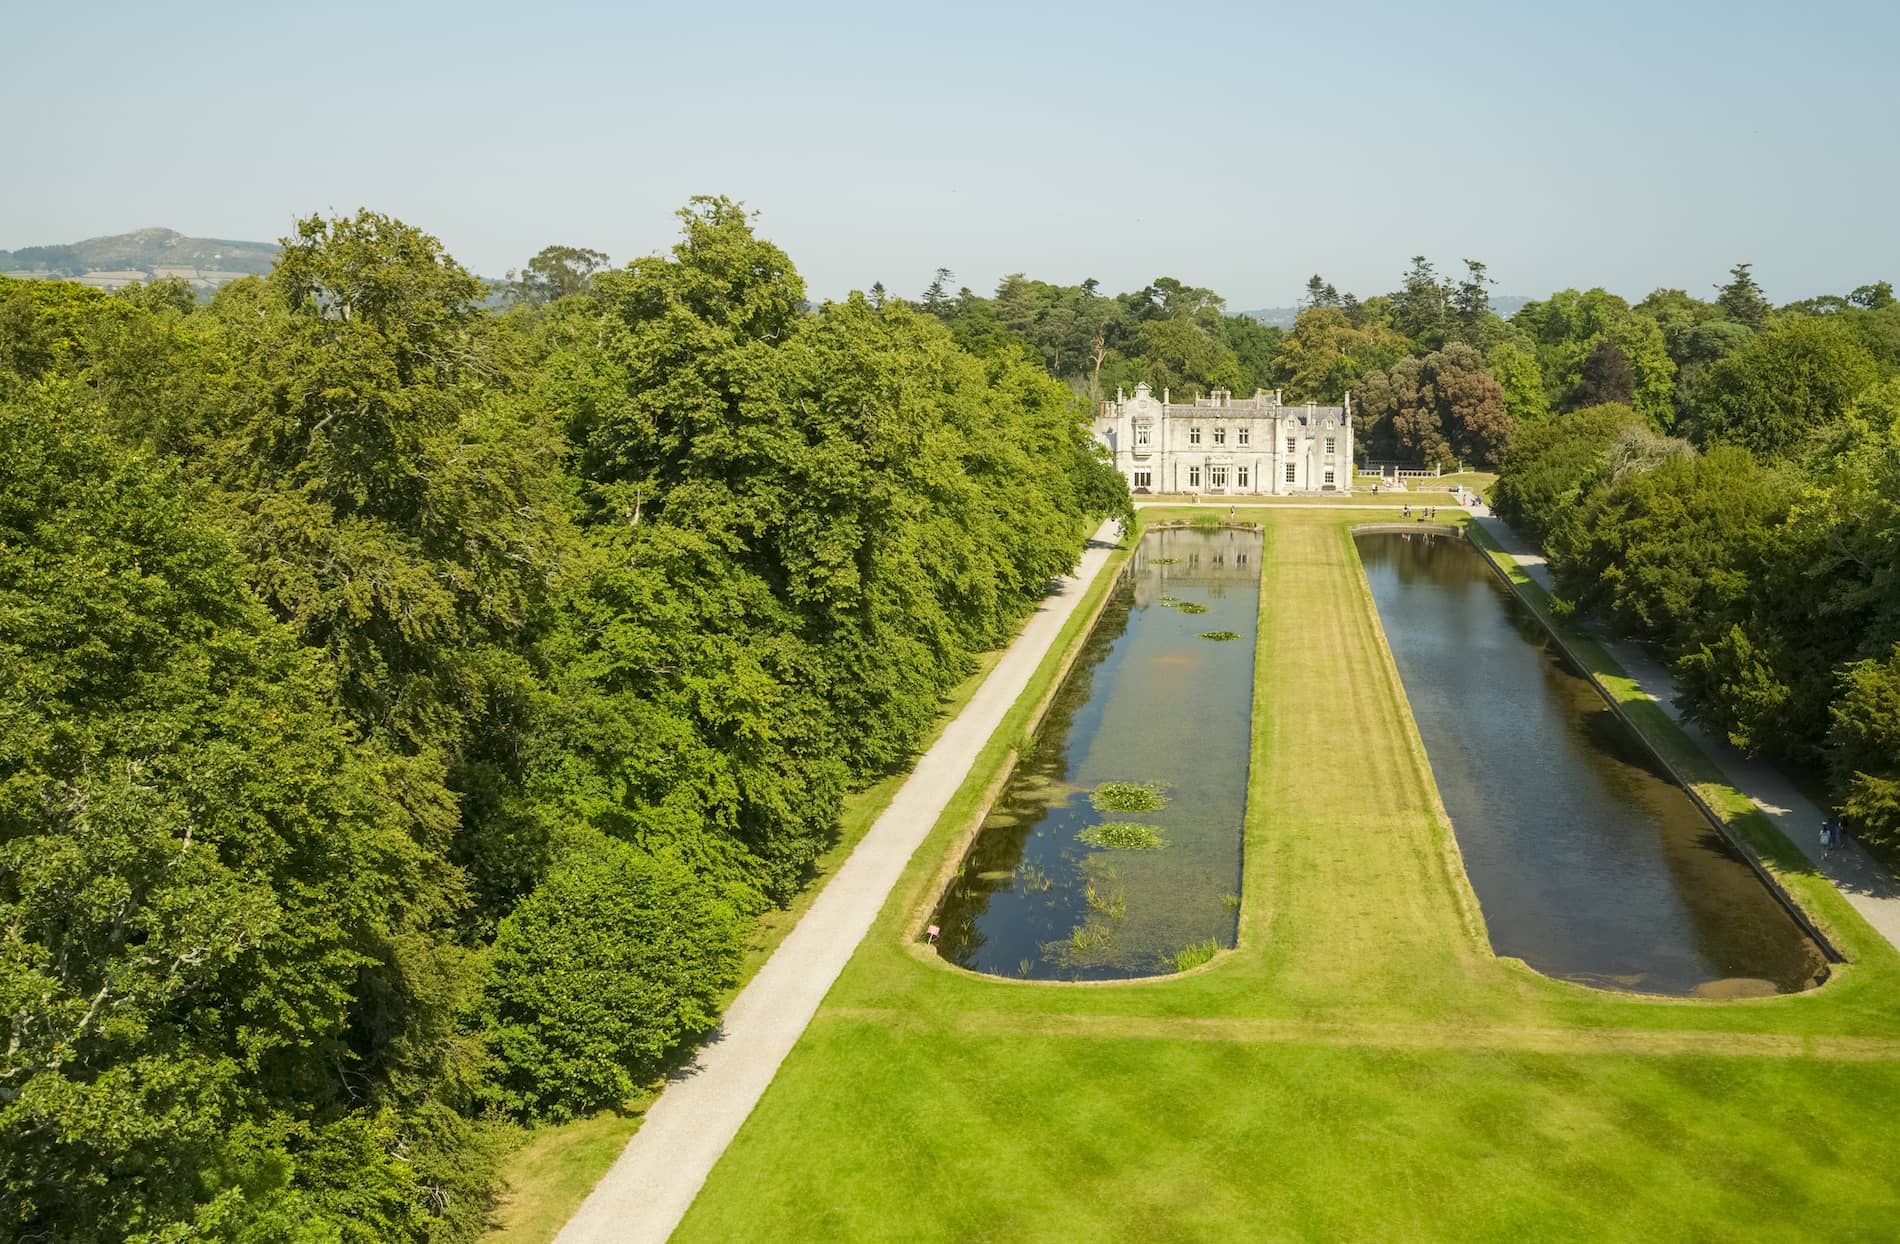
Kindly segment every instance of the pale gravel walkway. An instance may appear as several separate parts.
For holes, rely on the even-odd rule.
[[[869,928],[907,864],[1028,682],[1111,552],[1112,524],[1104,524],[1084,552],[1075,576],[1065,578],[1032,617],[964,709],[924,754],[894,798],[787,937],[727,1011],[720,1027],[650,1107],[638,1132],[557,1238],[556,1244],[658,1244],[670,1236]]]
[[[1772,766],[1743,754],[1725,740],[1710,736],[1695,723],[1684,719],[1675,699],[1677,692],[1673,677],[1648,652],[1636,645],[1595,636],[1640,689],[1672,718],[1714,764],[1728,783],[1751,800],[1877,931],[1900,949],[1900,885],[1859,844],[1851,842],[1823,858],[1817,831],[1824,813]],[[1535,546],[1486,509],[1472,509],[1477,521],[1543,589],[1552,590],[1552,578],[1544,557]]]

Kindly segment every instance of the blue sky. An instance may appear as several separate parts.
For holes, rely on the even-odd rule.
[[[1634,298],[1661,284],[1706,294],[1736,260],[1750,260],[1772,299],[1785,300],[1900,276],[1900,92],[1892,78],[1900,3],[1297,4],[579,4],[152,4],[11,5],[1,21],[0,247],[15,248],[161,224],[200,236],[270,239],[302,214],[370,206],[429,229],[472,269],[496,276],[550,242],[597,247],[623,261],[670,245],[674,209],[699,192],[742,197],[823,297],[876,281],[915,294],[941,264],[981,291],[1009,272],[1130,289],[1162,274],[1217,288],[1235,309],[1291,303],[1312,271],[1361,294],[1389,290],[1417,252],[1452,270],[1467,256],[1487,261],[1502,293],[1599,284]]]

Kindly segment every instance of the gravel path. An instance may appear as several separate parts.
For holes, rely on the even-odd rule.
[[[1716,766],[1728,783],[1753,801],[1874,928],[1900,949],[1900,884],[1856,843],[1851,842],[1823,857],[1817,831],[1824,813],[1774,767],[1743,754],[1724,739],[1713,738],[1695,723],[1684,719],[1676,702],[1677,690],[1672,676],[1650,653],[1633,643],[1597,638],[1636,684],[1672,718]],[[1477,520],[1540,586],[1552,590],[1552,578],[1542,552],[1487,510],[1473,509]]]
[[[1031,618],[969,703],[919,761],[890,804],[784,941],[729,1008],[720,1027],[656,1100],[622,1154],[557,1237],[557,1244],[657,1244],[669,1237],[869,928],[901,873],[1022,691],[1112,550],[1113,524],[1104,524],[1083,554],[1076,576],[1065,578]]]

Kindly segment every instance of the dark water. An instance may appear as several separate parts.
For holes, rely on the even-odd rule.
[[[1729,996],[1811,988],[1825,972],[1823,954],[1551,640],[1541,625],[1462,537],[1367,533],[1356,538],[1378,610],[1497,954],[1520,957],[1547,975],[1641,992]]]
[[[1055,698],[1035,740],[992,810],[937,914],[940,953],[957,964],[992,974],[1047,979],[1110,979],[1174,971],[1177,951],[1208,940],[1230,947],[1237,927],[1261,540],[1255,531],[1180,529],[1147,533]],[[1162,810],[1143,813],[1100,811],[1091,806],[1090,790],[1109,781],[1164,784],[1169,802]],[[1159,850],[1103,850],[1078,842],[1078,832],[1110,820],[1151,825],[1167,839]],[[1206,613],[1189,614],[1163,603],[1167,597],[1206,605]],[[1240,638],[1218,642],[1197,637],[1205,631],[1235,631]]]

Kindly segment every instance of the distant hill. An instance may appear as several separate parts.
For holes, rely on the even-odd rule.
[[[268,272],[279,254],[277,244],[221,239],[192,238],[165,228],[146,228],[123,234],[92,238],[69,244],[27,247],[16,251],[0,250],[0,273],[20,278],[67,279],[104,289],[176,276],[204,293],[242,275]]]
[[[1234,314],[1253,319],[1264,324],[1285,329],[1291,329],[1300,308],[1296,307],[1282,307],[1278,308],[1265,308],[1241,311]]]
[[[1265,308],[1243,311],[1236,313],[1265,324],[1291,330],[1300,307]],[[1531,299],[1523,296],[1499,295],[1490,298],[1490,305],[1493,312],[1502,318],[1508,319]]]

